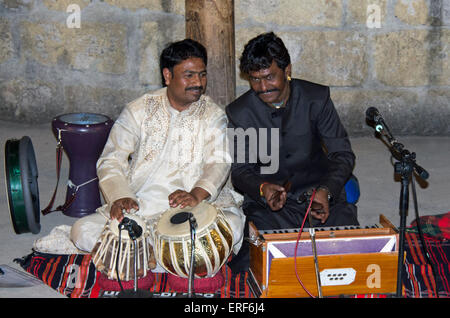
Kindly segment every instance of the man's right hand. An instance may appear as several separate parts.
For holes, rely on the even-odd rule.
[[[287,199],[287,193],[285,188],[279,185],[271,183],[267,183],[262,186],[262,192],[271,210],[276,211],[280,210],[285,204]]]
[[[120,222],[121,222],[124,216],[123,215],[123,210],[129,212],[133,209],[135,210],[139,210],[139,207],[137,203],[134,199],[130,198],[123,198],[116,200],[113,204],[110,211],[110,215],[111,219],[116,219]]]

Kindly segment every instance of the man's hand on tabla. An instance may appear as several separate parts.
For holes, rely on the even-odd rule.
[[[139,207],[137,203],[134,199],[130,198],[122,198],[117,200],[113,203],[113,204],[110,211],[110,216],[112,219],[116,219],[120,222],[122,221],[123,217],[123,210],[124,210],[129,213],[130,213],[132,209],[137,210],[139,210]]]
[[[194,207],[211,195],[205,190],[199,187],[195,187],[191,192],[189,192],[182,190],[177,190],[170,194],[168,198],[170,207],[173,208],[180,206],[180,208],[184,208],[187,206]]]

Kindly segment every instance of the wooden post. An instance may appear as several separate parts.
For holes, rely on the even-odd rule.
[[[235,86],[236,82],[235,73],[235,43],[234,20],[234,0],[185,0],[186,37],[197,41],[204,45],[208,53],[208,82],[206,94],[210,96],[216,103],[224,107],[235,99]]]

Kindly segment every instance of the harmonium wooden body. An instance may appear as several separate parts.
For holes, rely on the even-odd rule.
[[[264,298],[285,298],[350,295],[357,294],[395,293],[397,282],[398,252],[398,230],[384,216],[380,214],[380,223],[372,226],[353,226],[329,228],[315,228],[314,236],[316,256],[314,259],[312,240],[310,232],[304,230],[299,237],[298,230],[282,230],[260,231],[250,221],[249,228],[250,252],[250,276],[249,283],[255,295]],[[320,281],[318,281],[316,274],[316,267],[320,275]],[[319,284],[321,293],[319,295]]]

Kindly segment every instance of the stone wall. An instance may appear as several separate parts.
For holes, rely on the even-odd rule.
[[[266,0],[264,5],[257,1],[241,0],[236,2],[236,52],[240,53],[247,40],[261,32],[273,30],[282,37],[291,54],[294,76],[330,86],[333,100],[350,135],[372,134],[373,130],[366,125],[365,111],[370,105],[378,108],[392,130],[397,134],[438,135],[450,135],[450,1],[444,0],[286,0]],[[239,93],[248,88],[241,78],[237,84]]]
[[[73,112],[99,112],[115,118],[126,104],[146,91],[160,87],[159,54],[167,43],[183,38],[185,34],[184,0],[15,0],[2,0],[0,4],[0,68],[0,119],[41,123],[50,121],[57,114]],[[80,20],[75,19],[77,11],[68,10],[69,6],[74,4],[78,5]]]
[[[395,134],[426,135],[450,135],[450,58],[449,54],[450,22],[450,1],[442,0],[235,0],[236,46],[236,68],[244,45],[251,38],[262,32],[274,31],[283,38],[291,54],[294,76],[330,86],[333,100],[351,136],[372,134],[373,130],[365,123],[365,111],[370,105],[378,108]],[[184,37],[184,0],[2,0],[0,6],[0,118],[5,120],[35,122],[47,122],[56,114],[78,111],[102,112],[115,118],[126,103],[146,91],[160,87],[158,56],[164,44]],[[80,8],[81,28],[73,28],[73,12],[67,9],[73,3]],[[239,97],[249,86],[239,75],[237,70],[236,92]]]

